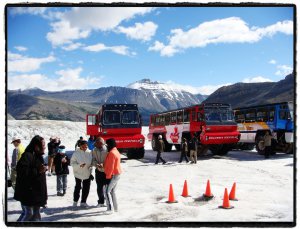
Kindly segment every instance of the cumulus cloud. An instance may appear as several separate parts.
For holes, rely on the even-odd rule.
[[[27,74],[13,75],[8,77],[8,90],[27,89],[37,87],[43,90],[50,91],[59,91],[69,89],[97,88],[100,87],[100,83],[103,78],[102,76],[94,77],[89,76],[85,77],[81,76],[82,68],[78,68],[74,69],[69,69],[57,71],[56,73],[58,77],[49,77],[45,75],[41,74]]]
[[[168,44],[164,44],[158,41],[155,42],[154,45],[149,48],[149,51],[155,51],[160,52],[161,56],[172,56],[176,53],[184,50],[190,48],[198,48],[205,47],[210,44],[227,43],[252,43],[257,42],[266,36],[270,37],[278,33],[283,33],[289,35],[293,34],[293,21],[283,21],[263,28],[253,27],[250,28],[248,24],[240,18],[236,17],[229,17],[231,18],[219,19],[202,23],[196,27],[188,30],[184,32],[181,28],[171,30]]]
[[[150,7],[86,7],[73,7],[72,10],[66,12],[59,15],[60,20],[57,22],[51,24],[52,31],[47,34],[47,39],[55,46],[67,44],[74,40],[85,38],[90,35],[91,31],[112,31],[123,21],[128,20],[138,15],[143,15],[152,11],[154,9]]]
[[[67,51],[72,51],[77,49],[81,47],[82,46],[84,45],[78,42],[76,43],[72,43],[66,46],[64,46],[61,48]]]
[[[276,64],[277,62],[277,61],[273,59],[268,62],[270,64]]]
[[[266,78],[265,78],[261,76],[257,76],[252,78],[247,78],[243,79],[243,81],[241,82],[246,83],[254,83],[269,82],[273,82],[273,80]]]
[[[29,50],[25,47],[21,46],[15,46],[14,48],[21,52]]]
[[[125,27],[119,26],[116,30],[117,32],[126,34],[126,36],[132,39],[145,41],[149,41],[155,34],[158,27],[156,24],[150,21],[143,23],[135,23],[135,26],[129,27]]]
[[[8,68],[8,72],[24,72],[22,73],[34,71],[39,69],[42,64],[45,63],[53,62],[56,60],[54,56],[50,55],[48,57],[40,58],[35,58],[19,55],[21,54],[17,54],[9,52],[8,53],[8,62],[7,64]]]
[[[102,43],[100,43],[93,45],[84,47],[84,48],[82,49],[87,51],[94,52],[111,51],[117,54],[129,56],[132,56],[136,54],[134,52],[130,52],[128,47],[126,46],[106,46],[106,45]]]
[[[90,30],[83,30],[76,27],[71,27],[70,22],[66,21],[58,21],[60,22],[55,22],[50,24],[52,27],[53,31],[48,33],[47,34],[46,39],[52,43],[52,45],[57,46],[67,44],[71,44],[73,40],[84,38],[88,37],[90,33]]]
[[[46,12],[47,8],[48,7],[9,7],[8,10],[11,14],[11,15],[26,14],[38,15],[42,15]]]
[[[171,88],[173,89],[186,91],[191,93],[194,94],[209,95],[213,93],[215,91],[221,87],[226,86],[228,86],[232,84],[233,83],[229,83],[217,85],[206,85],[198,87],[188,85],[184,85],[176,83],[172,81],[167,81],[166,84],[167,85]]]
[[[292,73],[293,72],[293,68],[289,66],[285,65],[278,65],[277,67],[277,71],[276,71],[275,75],[280,76],[286,76]]]

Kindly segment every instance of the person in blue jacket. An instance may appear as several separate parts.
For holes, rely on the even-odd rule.
[[[95,141],[94,136],[90,136],[90,138],[88,140],[88,146],[89,150],[93,151],[91,150],[93,150],[95,146],[94,145]]]

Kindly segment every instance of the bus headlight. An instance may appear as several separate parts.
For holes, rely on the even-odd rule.
[[[207,142],[209,140],[209,136],[206,136],[205,139]]]
[[[140,139],[139,142],[141,144],[143,144],[144,140],[142,139]]]

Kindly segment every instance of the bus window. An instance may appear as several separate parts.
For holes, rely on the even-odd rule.
[[[271,109],[270,107],[269,116],[269,121],[272,121],[270,122],[274,121],[275,111],[274,107],[272,107]]]
[[[261,121],[266,122],[268,119],[268,109],[266,108],[259,108],[258,110],[257,108],[256,121],[263,122]]]
[[[89,115],[88,118],[88,125],[95,125],[96,123],[96,116],[94,115]]]
[[[176,122],[177,117],[176,116],[176,112],[172,112],[171,115],[171,124],[175,124]]]
[[[139,119],[138,112],[136,111],[123,111],[122,120],[122,124],[137,124],[139,123]]]
[[[279,113],[279,118],[283,120],[287,120],[288,118],[288,113],[284,110],[280,110]]]
[[[254,122],[256,119],[256,110],[254,109],[249,109],[251,110],[246,110],[245,113],[245,121],[248,122]]]
[[[177,112],[177,123],[182,123],[183,119],[183,111],[181,110]]]
[[[108,110],[104,112],[104,123],[105,125],[109,125],[120,124],[120,112],[118,111]]]
[[[183,120],[185,123],[190,122],[190,111],[188,110],[184,110],[184,113]]]
[[[235,112],[235,121],[238,123],[243,123],[245,120],[245,114],[244,116],[243,111],[239,111],[239,110]]]
[[[164,115],[165,117],[165,125],[169,125],[170,123],[170,113],[168,113]]]
[[[193,109],[192,112],[192,121],[197,121],[197,118],[195,109]]]
[[[155,116],[151,116],[151,126],[155,126]]]

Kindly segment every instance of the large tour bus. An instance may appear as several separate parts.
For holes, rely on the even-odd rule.
[[[177,150],[180,150],[180,145],[183,137],[189,141],[196,133],[196,135],[199,141],[198,153],[210,149],[213,154],[225,155],[232,147],[232,145],[238,142],[240,134],[237,130],[237,125],[234,119],[233,112],[229,104],[217,103],[204,103],[200,104],[151,115],[150,120],[148,138],[152,143],[152,149],[155,150],[155,144],[159,135],[162,135],[165,145],[165,151],[171,151],[173,144]]]
[[[235,120],[238,124],[238,129],[241,133],[241,137],[239,142],[238,147],[243,150],[252,150],[256,145],[256,149],[259,154],[263,154],[264,152],[263,136],[265,135],[266,131],[270,131],[273,135],[272,148],[273,154],[277,151],[288,153],[293,153],[294,149],[294,106],[293,102],[284,102],[280,103],[277,103],[246,107],[238,108],[234,109]]]
[[[86,125],[87,135],[93,136],[95,137],[100,136],[106,140],[110,138],[114,138],[116,140],[117,146],[120,152],[125,152],[128,158],[144,158],[144,147],[145,139],[143,135],[142,135],[141,116],[140,116],[137,104],[103,104],[100,108],[97,114],[86,114]]]

